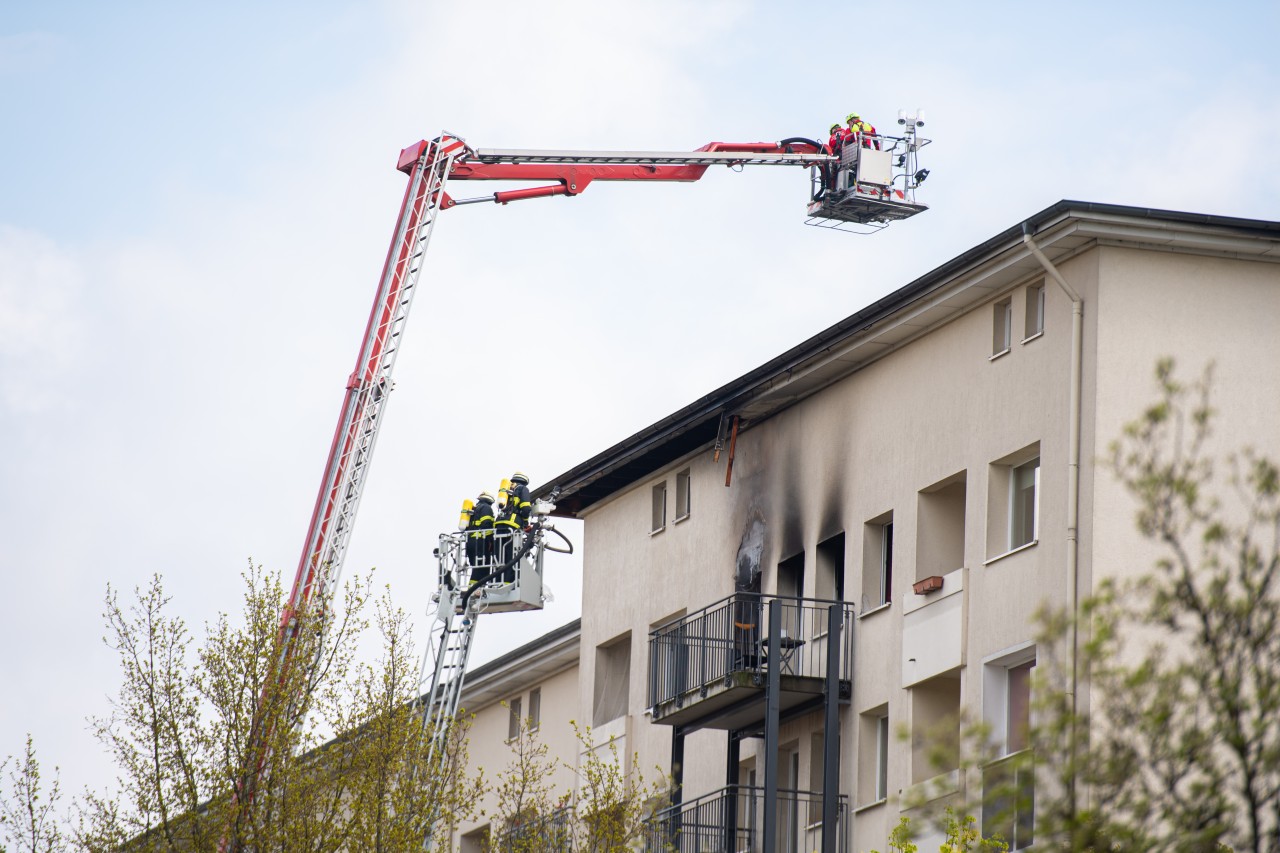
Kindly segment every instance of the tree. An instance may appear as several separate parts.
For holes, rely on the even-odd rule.
[[[107,644],[117,652],[123,679],[110,716],[91,721],[94,732],[109,751],[119,772],[114,791],[87,794],[79,801],[74,846],[81,849],[324,851],[348,849],[399,851],[418,848],[433,825],[467,813],[470,801],[464,776],[465,746],[460,726],[444,755],[431,757],[422,733],[416,657],[407,617],[383,595],[374,606],[383,652],[374,664],[358,664],[353,656],[357,638],[371,626],[365,614],[371,583],[360,579],[345,585],[340,609],[327,597],[300,616],[298,639],[289,652],[300,665],[282,666],[277,634],[285,595],[280,578],[251,565],[244,575],[243,610],[237,619],[221,614],[198,649],[184,621],[169,612],[171,602],[158,575],[127,605],[109,588],[106,601]],[[5,815],[31,800],[29,783],[2,803]],[[60,839],[40,849],[66,849]],[[27,767],[35,761],[29,744]],[[38,781],[38,768],[25,776]]]
[[[10,849],[18,853],[50,853],[63,849],[65,845],[61,816],[56,812],[61,795],[57,770],[47,789],[34,746],[32,737],[28,734],[23,755],[16,760],[11,756],[0,763],[0,853]]]
[[[505,770],[497,774],[497,803],[491,849],[521,853],[547,853],[569,849],[583,853],[621,853],[641,847],[646,840],[647,820],[663,805],[670,782],[656,767],[657,775],[648,779],[637,765],[638,755],[634,755],[627,770],[614,742],[596,745],[592,729],[571,720],[581,757],[578,763],[558,762],[577,777],[575,787],[558,791],[550,780],[557,764],[526,718],[521,720],[517,736],[509,744],[513,758]],[[649,836],[646,850],[665,849],[655,836]]]
[[[1176,379],[1172,360],[1162,360],[1155,369],[1159,396],[1109,447],[1106,465],[1137,503],[1136,531],[1159,550],[1153,571],[1102,581],[1074,614],[1046,609],[1040,612],[1031,751],[1006,769],[1038,770],[1035,798],[1036,844],[1064,850],[1280,851],[1280,468],[1248,447],[1216,459],[1209,451],[1215,413],[1210,403],[1212,368],[1192,382]],[[1089,711],[1078,712],[1064,686],[1072,681],[1067,651],[1077,629],[1081,638],[1077,668],[1089,685]],[[983,790],[984,812],[993,814],[1027,796],[1006,777]]]
[[[1215,413],[1211,405],[1212,369],[1190,382],[1177,379],[1172,360],[1156,365],[1158,396],[1109,447],[1105,466],[1136,502],[1136,531],[1158,551],[1152,570],[1095,562],[1095,572],[1117,575],[1099,583],[1074,614],[1045,607],[1039,611],[1030,750],[1005,758],[989,742],[985,724],[963,724],[961,773],[971,780],[979,773],[984,829],[1012,826],[1017,816],[1031,813],[1033,777],[1036,848],[1075,851],[1280,851],[1280,467],[1249,448],[1215,457],[1210,451]],[[1074,673],[1069,651],[1080,636],[1075,669],[1088,687],[1089,702],[1079,711],[1069,689]]]
[[[498,832],[489,841],[489,848],[514,853],[555,853],[567,847],[570,831],[567,820],[572,791],[558,791],[552,781],[558,762],[550,757],[548,746],[540,741],[530,719],[526,717],[519,719],[517,736],[508,743],[512,759],[507,768],[497,774],[495,814],[492,821]]]
[[[939,848],[940,853],[1007,853],[1008,845],[998,838],[982,838],[976,818],[969,814],[961,815],[951,806],[947,806],[942,816],[940,827],[945,836]],[[920,849],[914,842],[910,818],[904,815],[900,817],[899,822],[890,833],[888,849],[891,853],[915,853]]]
[[[1190,383],[1175,379],[1173,361],[1165,359],[1155,368],[1160,397],[1110,446],[1109,467],[1138,502],[1137,530],[1161,550],[1154,571],[1134,583],[1104,588],[1088,611],[1095,632],[1087,655],[1096,700],[1084,781],[1093,787],[1097,824],[1113,837],[1136,840],[1148,849],[1211,849],[1220,842],[1238,850],[1280,851],[1280,468],[1248,447],[1216,461],[1207,450],[1215,413],[1210,404],[1212,368]],[[1225,462],[1226,478],[1216,470]]]

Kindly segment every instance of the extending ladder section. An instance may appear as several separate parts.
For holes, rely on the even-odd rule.
[[[430,237],[444,197],[445,185],[455,160],[465,149],[465,143],[444,134],[424,147],[413,168],[357,361],[346,387],[346,392],[290,600],[281,620],[282,655],[288,659],[290,642],[298,631],[298,617],[340,577],[350,536],[382,420],[382,414],[392,387],[392,374]]]

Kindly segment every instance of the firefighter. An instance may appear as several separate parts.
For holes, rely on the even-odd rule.
[[[506,564],[514,558],[518,533],[527,527],[532,509],[531,494],[528,488],[529,479],[526,474],[516,471],[500,491],[500,504],[501,508],[496,525],[496,550],[499,564]],[[501,579],[508,583],[515,581],[515,569],[513,565],[502,574]]]
[[[490,572],[493,558],[493,537],[495,524],[494,497],[486,491],[479,494],[470,512],[466,528],[467,534],[466,549],[467,563],[471,567],[470,578],[473,584]]]
[[[835,163],[823,165],[824,192],[828,190],[834,193],[837,188],[837,177],[839,169],[839,158],[841,154],[846,136],[846,131],[838,122],[831,125],[827,147],[830,154],[834,155],[837,159]]]
[[[859,114],[853,112],[846,117],[847,127],[846,140],[853,138],[858,134],[862,134],[862,147],[880,149],[880,140],[869,138],[876,136],[877,132],[874,126],[860,118]]]
[[[845,131],[841,124],[837,122],[832,125],[829,132],[828,148],[830,153],[837,156],[840,154],[845,136]]]

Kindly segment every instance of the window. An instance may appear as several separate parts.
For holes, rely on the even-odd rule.
[[[916,566],[915,581],[934,576],[943,576],[965,566],[965,538],[967,475],[963,470],[921,491],[918,495]]]
[[[1009,550],[1029,544],[1038,538],[1039,457],[1012,468],[1010,483],[1010,496],[1009,523],[1010,535]]]
[[[987,515],[987,563],[991,562],[1013,551],[1035,544],[1039,538],[1040,445],[1036,442],[990,464]]]
[[[529,696],[528,718],[530,731],[537,731],[540,726],[540,688],[535,688],[530,691]]]
[[[998,833],[1006,839],[1014,851],[1025,848],[1033,843],[1034,813],[1034,762],[1030,752],[1031,694],[1032,674],[1036,664],[1036,648],[1029,644],[997,655],[983,662],[983,714],[1001,755],[982,769],[985,799],[982,816],[983,835],[988,836]]]
[[[1008,754],[1029,748],[1031,670],[1035,667],[1035,660],[1010,667],[1007,671],[1007,699],[1005,705],[1006,727],[1006,737],[1005,752]]]
[[[651,533],[656,533],[664,529],[666,524],[666,501],[667,495],[666,482],[664,481],[653,486],[652,493],[652,514]]]
[[[628,634],[610,643],[597,647],[595,659],[593,717],[593,725],[599,726],[624,716],[629,708],[631,638]]]
[[[1004,299],[994,305],[993,328],[993,345],[992,349],[993,357],[1009,351],[1011,342],[1012,310],[1012,299]]]
[[[777,587],[777,595],[782,598],[802,598],[804,594],[804,553],[802,552],[785,560],[778,564]],[[785,602],[781,603],[781,630],[785,636],[796,638],[801,635],[801,623],[802,611],[801,606],[793,602]]]
[[[513,741],[520,736],[522,704],[521,698],[517,697],[508,701],[509,715],[508,740]]]
[[[876,719],[876,769],[875,796],[878,801],[887,799],[888,791],[888,772],[890,731],[888,714],[886,713]]]
[[[888,770],[890,735],[888,708],[887,704],[862,713],[859,720],[858,805],[862,806],[886,800],[888,793]]]
[[[893,544],[893,513],[889,512],[864,524],[863,583],[862,610],[867,611],[892,602]]]
[[[839,601],[844,601],[845,547],[845,536],[842,532],[819,543],[817,547],[816,584],[816,595],[819,599]]]
[[[460,853],[482,853],[491,849],[491,827],[487,824],[461,836]]]
[[[686,469],[676,474],[676,521],[680,521],[688,517],[691,509],[690,488],[690,469]]]
[[[1041,283],[1029,286],[1026,291],[1026,305],[1024,334],[1023,343],[1043,333],[1044,329],[1045,285]]]

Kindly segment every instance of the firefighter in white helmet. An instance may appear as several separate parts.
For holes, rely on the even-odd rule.
[[[493,539],[495,523],[494,497],[486,491],[480,493],[469,513],[464,508],[464,515],[467,519],[466,528],[467,533],[466,550],[467,562],[471,569],[471,582],[475,583],[490,572],[493,558]]]

